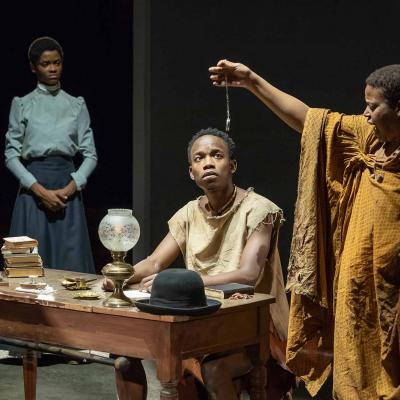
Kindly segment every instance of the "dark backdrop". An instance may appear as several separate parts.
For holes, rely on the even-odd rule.
[[[167,229],[164,223],[176,209],[199,193],[184,172],[187,167],[185,148],[190,136],[199,129],[210,126],[224,129],[225,109],[225,90],[213,88],[208,79],[207,67],[224,58],[245,63],[283,90],[297,96],[311,106],[324,107],[348,113],[361,113],[364,108],[364,82],[367,75],[380,66],[400,62],[399,51],[400,40],[397,31],[400,1],[373,2],[340,0],[300,1],[258,1],[236,2],[224,0],[182,1],[159,1],[152,1],[152,173],[153,179],[151,213],[153,246],[158,242]],[[231,133],[237,145],[238,171],[236,175],[236,183],[242,187],[253,186],[257,192],[270,198],[284,210],[287,223],[281,229],[280,247],[284,268],[287,264],[293,220],[293,211],[296,196],[300,137],[280,121],[253,96],[241,89],[231,90]]]
[[[214,1],[148,0],[151,5],[151,175],[151,194],[150,209],[151,248],[168,232],[166,222],[177,209],[200,193],[189,179],[187,174],[186,145],[192,134],[201,128],[212,126],[223,129],[225,116],[225,91],[213,88],[208,79],[207,68],[221,58],[230,58],[247,64],[284,90],[299,97],[310,105],[330,108],[348,113],[357,113],[363,110],[364,78],[378,66],[399,62],[398,18],[400,7],[397,1],[366,2],[342,0],[298,1],[266,1],[236,2],[225,0]],[[99,156],[98,168],[90,179],[84,194],[96,263],[99,269],[107,259],[106,252],[99,243],[96,232],[98,223],[109,207],[131,207],[132,155],[132,0],[74,0],[54,2],[44,0],[40,2],[21,1],[5,2],[0,6],[2,57],[0,126],[6,131],[10,101],[14,95],[23,95],[33,89],[34,81],[26,60],[26,48],[35,37],[46,34],[58,38],[66,53],[63,87],[68,93],[85,96],[91,114]],[[281,254],[285,266],[288,258],[298,171],[299,136],[284,125],[248,92],[231,89],[232,135],[237,143],[239,167],[235,182],[242,187],[253,187],[283,208],[287,221],[281,232]],[[17,184],[11,174],[2,167],[0,171],[1,187],[0,235],[6,236]]]

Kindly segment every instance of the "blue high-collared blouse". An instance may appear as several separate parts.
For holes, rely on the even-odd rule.
[[[79,152],[83,157],[83,161],[78,170],[71,174],[79,191],[83,189],[89,176],[97,165],[97,157],[92,130],[90,126],[90,117],[84,99],[80,97],[74,97],[59,88],[52,89],[40,83],[36,89],[22,98],[16,97],[12,100],[8,129],[6,136],[5,157],[6,165],[17,178],[23,187],[30,188],[37,180],[25,167],[21,161],[39,157],[58,155],[73,157]]]

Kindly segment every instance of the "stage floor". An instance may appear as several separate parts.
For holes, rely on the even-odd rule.
[[[113,367],[94,363],[73,365],[68,364],[68,359],[50,354],[45,354],[39,361],[37,387],[37,400],[62,400],[66,399],[73,400],[117,400],[114,378]],[[22,367],[22,362],[20,358],[10,357],[7,351],[0,350],[0,400],[20,400],[24,398]],[[158,400],[160,387],[155,375],[154,363],[149,361],[143,361],[148,379],[149,389],[147,400]],[[293,400],[308,400],[312,398],[300,387],[295,395]],[[321,394],[320,400],[329,400],[330,396]],[[108,355],[100,352],[92,352],[99,355]]]

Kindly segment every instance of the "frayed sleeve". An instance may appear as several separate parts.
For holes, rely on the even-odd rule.
[[[186,249],[188,225],[188,215],[189,203],[176,212],[173,216],[168,222],[169,231],[174,238],[181,250],[184,259],[186,254]]]

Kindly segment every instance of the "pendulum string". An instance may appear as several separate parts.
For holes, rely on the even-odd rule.
[[[225,131],[228,132],[230,131],[230,124],[231,120],[230,115],[230,102],[229,98],[228,83],[227,76],[225,73],[225,79],[226,97],[226,120]]]

